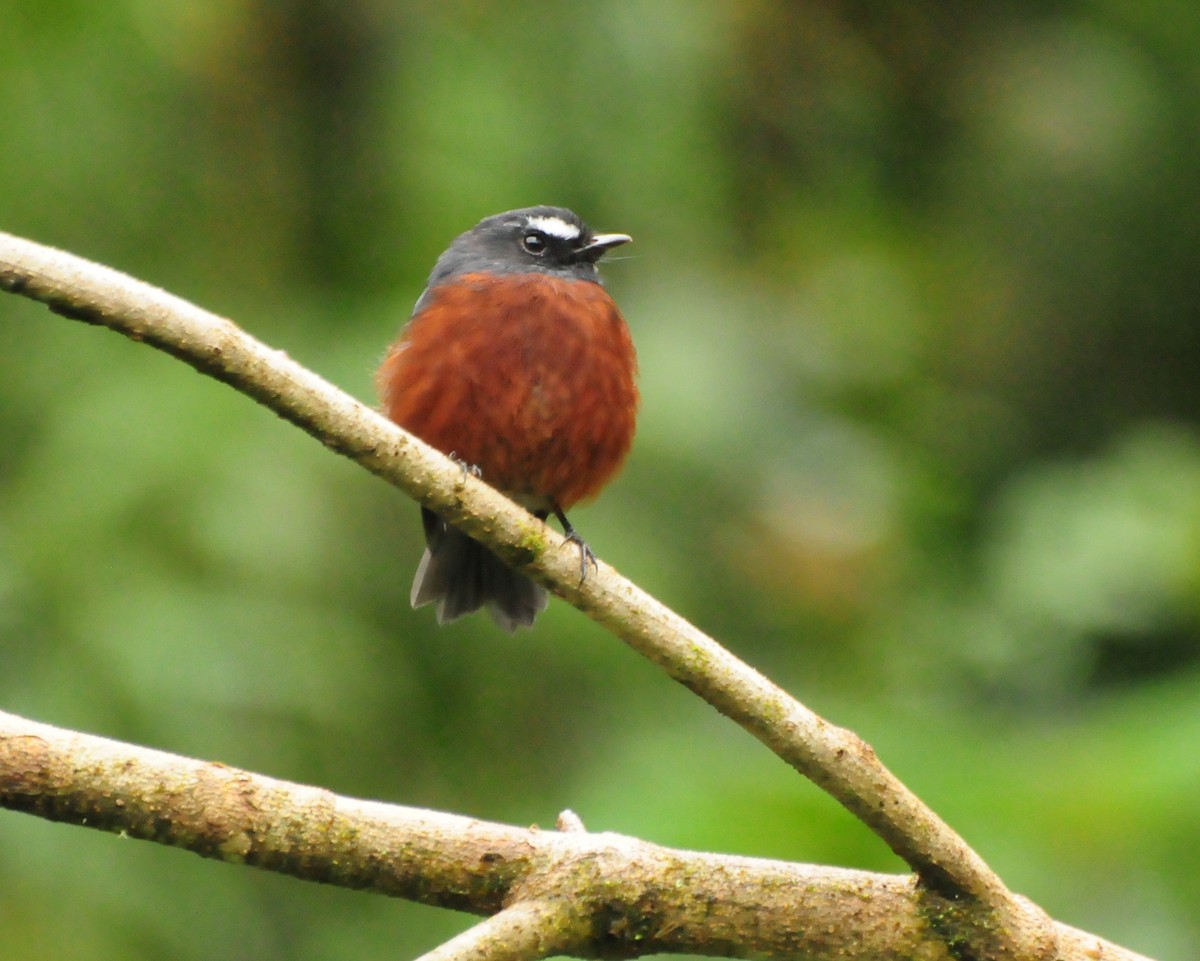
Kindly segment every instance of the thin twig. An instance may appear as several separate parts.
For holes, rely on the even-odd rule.
[[[582,943],[584,933],[574,921],[570,904],[564,900],[519,902],[484,920],[420,957],[416,961],[532,961],[568,951]]]

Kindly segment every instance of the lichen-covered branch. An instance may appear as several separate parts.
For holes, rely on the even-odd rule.
[[[847,807],[915,870],[922,916],[962,958],[998,959],[1054,958],[1057,931],[1040,910],[1012,893],[967,844],[882,765],[869,746],[852,733],[822,719],[672,611],[602,563],[580,584],[576,549],[555,532],[426,445],[285,356],[255,340],[231,322],[110,269],[6,234],[0,234],[0,288],[40,301],[59,314],[109,328],[163,350],[239,390],[441,514],[600,623],[740,725]]]
[[[441,961],[534,958],[555,954],[622,957],[666,951],[733,957],[950,961],[953,956],[916,878],[674,850],[614,834],[517,828],[449,814],[340,797],[327,791],[45,725],[0,712],[0,807],[183,848],[206,857],[493,917],[426,956]],[[1133,954],[1065,926],[1051,925],[1059,958],[1080,961],[1146,961]]]

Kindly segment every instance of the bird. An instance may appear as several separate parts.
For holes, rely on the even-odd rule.
[[[438,259],[410,317],[379,366],[375,379],[385,415],[542,519],[554,516],[580,551],[581,578],[595,561],[590,549],[564,513],[578,502],[594,497],[621,468],[633,443],[639,398],[636,353],[627,323],[601,281],[597,263],[608,251],[632,241],[628,234],[594,232],[577,214],[563,207],[542,205],[491,215],[457,237]],[[426,546],[409,593],[413,609],[434,603],[437,622],[444,625],[483,608],[508,633],[530,625],[548,605],[547,591],[424,506],[421,513]]]

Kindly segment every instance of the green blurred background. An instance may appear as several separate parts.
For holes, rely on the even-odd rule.
[[[826,716],[859,732],[1018,889],[1064,920],[1162,958],[1194,958],[1200,922],[1200,6],[1178,2],[706,2],[544,3],[184,0],[5,0],[0,28],[0,228],[115,266],[225,315],[359,397],[373,402],[372,371],[450,238],[489,213],[539,202],[572,206],[598,228],[636,236],[605,271],[639,344],[644,399],[638,441],[622,478],[573,518],[598,553]],[[420,544],[417,510],[399,494],[234,392],[153,351],[6,296],[0,310],[0,707],[43,720],[363,796],[516,823],[549,825],[569,805],[590,825],[673,845],[893,871],[904,867],[861,826],[751,739],[561,602],[515,640],[478,617],[441,630],[406,602]],[[369,959],[412,956],[472,922],[469,917],[207,862],[179,852],[0,811],[0,956],[6,959]]]

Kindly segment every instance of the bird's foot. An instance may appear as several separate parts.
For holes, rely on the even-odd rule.
[[[577,545],[580,552],[580,585],[586,580],[589,563],[593,569],[598,569],[597,561],[593,551],[569,522],[564,512],[556,506],[553,511],[562,526],[566,540]]]
[[[476,478],[481,478],[483,473],[481,468],[477,465],[469,462],[457,456],[456,451],[451,451],[447,456],[463,471],[464,475],[469,474]]]
[[[586,579],[589,563],[592,568],[598,568],[596,557],[590,547],[576,531],[570,530],[566,535],[566,539],[578,546],[580,553],[580,568],[581,574],[580,583],[582,584]]]

